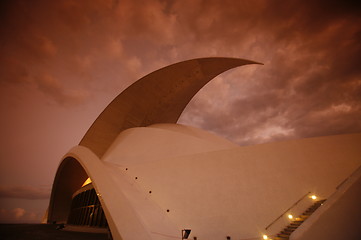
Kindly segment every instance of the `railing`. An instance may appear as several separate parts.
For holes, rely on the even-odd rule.
[[[275,223],[287,213],[293,208],[297,205],[305,198],[310,195],[311,192],[308,192],[298,200],[286,210],[278,217],[268,225],[265,229],[267,230]]]
[[[355,170],[347,177],[336,187],[336,191],[337,190],[347,181],[355,175],[357,174],[357,172],[361,170],[361,166],[360,166]]]
[[[304,195],[293,204],[279,216],[274,220],[264,229],[268,231],[268,232],[272,231],[273,232],[279,232],[277,231],[283,229],[283,227],[289,224],[290,219],[286,219],[285,215],[288,213],[292,213],[292,216],[294,213],[297,217],[300,214],[310,206],[308,202],[306,201],[305,201],[301,203],[301,201],[305,199],[306,197],[311,195],[311,192],[308,192]],[[361,174],[361,166],[360,166],[347,177],[336,187],[336,191],[332,194],[328,198],[332,196],[349,180],[358,174]],[[269,230],[271,226],[273,226],[273,230]],[[294,218],[290,218],[293,219],[294,221]],[[282,219],[283,216],[284,218]],[[274,230],[277,229],[279,230]]]

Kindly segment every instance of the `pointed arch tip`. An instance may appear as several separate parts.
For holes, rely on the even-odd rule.
[[[239,63],[240,64],[235,64],[235,66],[229,66],[220,73],[222,73],[233,68],[239,67],[243,65],[256,64],[261,65],[265,65],[262,63],[251,60],[242,58],[228,57],[199,57],[201,58],[197,58],[180,61],[171,64],[154,71],[137,80],[136,82],[137,82],[148,76],[165,69],[171,68],[178,65],[179,66],[188,62],[199,61],[199,62],[208,61],[213,61],[218,63],[222,63],[224,61],[234,61]]]
[[[251,64],[264,65],[264,63],[258,62],[251,60],[240,58],[229,58],[232,59],[236,59],[244,61],[248,61],[249,63],[247,64]]]
[[[243,58],[231,57],[206,57],[202,58],[197,58],[192,60],[196,60],[208,59],[223,60],[237,60],[245,62],[247,62],[247,64],[257,64],[264,65],[264,63],[259,62]]]
[[[264,64],[262,63],[251,60],[243,58],[233,57],[228,57],[216,56],[214,57],[202,57],[191,59],[189,59],[177,62],[178,63],[173,63],[175,64],[184,62],[188,61],[197,60],[209,59],[220,60],[236,60],[247,61],[253,64]],[[171,65],[173,65],[172,63]]]
[[[228,70],[245,65],[254,64],[264,65],[255,61],[239,58],[217,57],[207,57],[205,58],[196,58],[175,63],[156,70],[141,78],[132,84],[122,92],[105,108],[85,134],[79,145],[86,147],[92,151],[100,158],[104,155],[119,133],[129,128],[138,127],[143,127],[158,123],[176,123],[185,108],[193,97],[201,88],[218,75]]]
[[[178,64],[189,61],[200,60],[200,61],[205,60],[214,60],[218,61],[227,60],[239,61],[242,62],[242,65],[251,64],[255,64],[264,65],[264,63],[258,62],[251,60],[242,58],[228,57],[200,57],[202,58],[198,58],[187,60],[182,61],[166,66],[167,67],[168,67],[172,65]]]

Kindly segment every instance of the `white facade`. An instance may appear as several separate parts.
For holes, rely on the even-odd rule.
[[[360,165],[361,147],[361,134],[343,135],[264,144],[244,147],[237,147],[233,144],[197,129],[183,126],[166,124],[147,128],[132,129],[121,134],[101,160],[89,150],[80,146],[73,148],[65,157],[72,157],[79,161],[91,179],[101,199],[114,239],[173,239],[180,236],[181,229],[188,228],[192,230],[191,237],[195,236],[199,239],[225,239],[227,235],[234,239],[256,239],[266,233],[270,235],[277,233],[278,229],[266,231],[265,227],[302,196],[309,191],[322,198],[326,198],[334,192],[337,186]],[[134,145],[134,139],[141,136],[142,140],[140,146]],[[152,146],[148,151],[143,151],[141,146]]]
[[[114,138],[114,131],[109,137],[98,131],[108,124],[107,119],[112,119],[108,112],[104,111],[106,115],[87,135],[86,144],[74,147],[65,156],[55,177],[49,210],[48,221],[66,222],[72,195],[89,176],[91,178],[106,215],[113,238],[117,240],[162,240],[181,239],[181,229],[191,229],[190,240],[195,237],[199,240],[236,239],[261,239],[263,234],[275,235],[287,222],[283,217],[266,230],[267,226],[303,196],[314,194],[321,198],[327,198],[336,191],[336,187],[358,168],[361,162],[361,134],[354,134],[295,140],[241,147],[217,136],[199,129],[173,123],[154,123],[148,126],[130,127],[122,128]],[[305,206],[312,205],[312,200],[306,197],[301,203]],[[110,113],[119,114],[112,104]],[[104,137],[101,148],[95,144]],[[299,214],[301,210],[291,209],[294,214]],[[155,119],[149,114],[144,114],[149,119]],[[120,118],[119,122],[123,124],[125,118]],[[168,98],[161,97],[165,102]],[[112,127],[108,131],[118,128]]]

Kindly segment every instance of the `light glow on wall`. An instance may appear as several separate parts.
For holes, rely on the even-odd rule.
[[[90,178],[87,178],[85,182],[83,183],[82,187],[83,187],[93,182],[92,181]]]

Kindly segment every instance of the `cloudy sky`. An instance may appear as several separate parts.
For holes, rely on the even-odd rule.
[[[88,0],[60,0],[56,1],[38,0],[2,0],[0,7],[0,111],[0,142],[0,222],[39,222],[48,204],[50,191],[55,172],[62,157],[71,147],[77,145],[91,124],[112,99],[133,82],[145,75],[166,65],[193,58],[214,56],[243,58],[264,63],[264,65],[250,65],[234,69],[217,77],[198,93],[181,116],[180,123],[206,129],[242,145],[246,145],[300,138],[361,132],[361,5],[355,1],[249,0]]]

